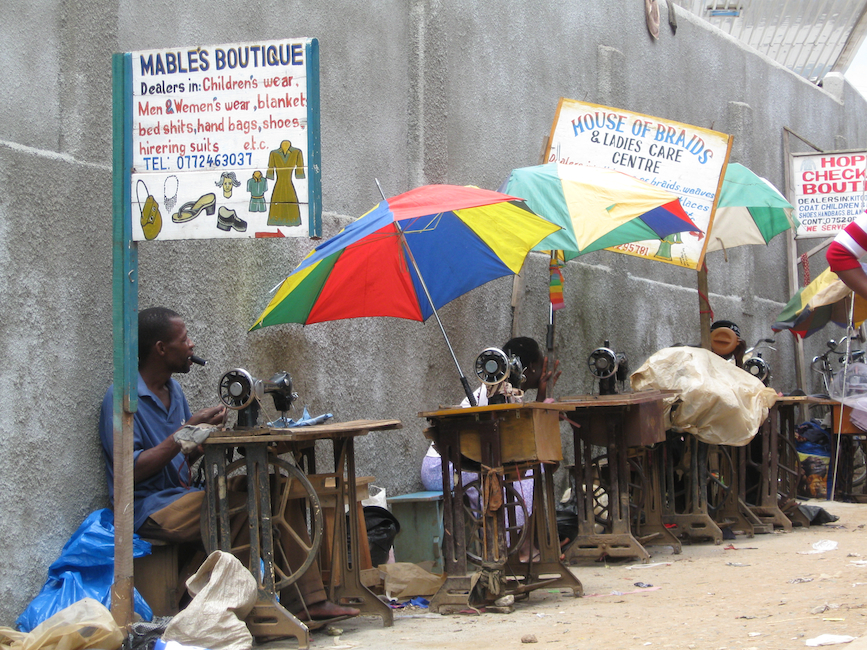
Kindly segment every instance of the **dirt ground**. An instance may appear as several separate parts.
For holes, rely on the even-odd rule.
[[[669,548],[649,548],[652,557],[646,566],[627,559],[573,566],[572,570],[584,585],[585,597],[573,598],[570,592],[536,590],[510,614],[446,615],[432,614],[423,609],[395,610],[394,627],[384,628],[380,619],[363,617],[336,623],[343,633],[333,637],[320,630],[312,635],[311,648],[347,648],[395,650],[399,648],[452,649],[543,647],[576,650],[624,650],[643,648],[707,649],[712,650],[789,649],[807,646],[807,641],[826,634],[856,637],[851,643],[829,647],[867,650],[867,505],[812,500],[806,503],[820,506],[840,518],[837,522],[752,537],[738,536],[719,545],[708,542],[685,544],[681,555],[674,555]],[[294,639],[260,645],[263,650],[281,650],[298,647]],[[837,543],[836,549],[816,553],[813,545],[826,539]],[[528,634],[536,638],[536,645],[521,642]],[[635,583],[652,585],[641,589]]]

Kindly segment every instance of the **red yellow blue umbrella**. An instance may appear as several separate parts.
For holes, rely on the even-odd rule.
[[[463,294],[492,280],[519,272],[528,253],[540,240],[561,228],[530,211],[520,199],[501,193],[467,186],[427,185],[385,200],[313,250],[284,281],[250,330],[282,323],[312,323],[362,317],[392,317],[423,321],[436,314],[436,310]],[[455,358],[466,391],[471,391]]]

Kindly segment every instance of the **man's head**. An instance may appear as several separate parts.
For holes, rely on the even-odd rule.
[[[503,351],[508,355],[514,355],[518,357],[524,369],[524,380],[520,388],[524,390],[538,388],[541,375],[542,365],[544,359],[540,347],[537,341],[529,337],[516,337],[509,340],[503,347]]]
[[[180,315],[170,309],[163,307],[156,307],[143,310],[139,314],[139,369],[149,363],[158,363],[171,372],[189,373],[191,365],[190,356],[193,352],[194,344],[188,335],[186,327]]]

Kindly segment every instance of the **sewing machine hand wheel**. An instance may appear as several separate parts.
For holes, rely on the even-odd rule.
[[[523,376],[523,368],[519,359],[515,356],[510,357],[503,351],[494,347],[483,350],[477,357],[475,363],[475,372],[479,379],[486,385],[493,386],[511,378],[514,385],[514,379]]]
[[[743,369],[764,383],[766,382],[770,374],[770,368],[768,363],[760,356],[755,356],[744,362]]]
[[[610,377],[616,373],[619,365],[617,355],[610,349],[605,347],[601,347],[594,350],[589,356],[587,361],[591,374],[598,379],[605,379]]]
[[[310,567],[316,558],[322,541],[324,520],[322,508],[316,491],[302,471],[293,464],[276,456],[268,455],[267,488],[270,492],[271,523],[273,543],[274,573],[274,592],[278,593],[298,580]],[[233,462],[226,467],[225,474],[231,493],[242,494],[248,497],[246,476],[247,460],[243,458]],[[248,557],[251,544],[246,520],[241,532],[233,535],[231,551],[235,556]],[[228,516],[231,523],[246,515],[249,511],[246,497],[236,504],[229,503]],[[202,539],[209,540],[208,517],[202,517]],[[286,556],[286,542],[297,548],[292,561]],[[260,558],[262,553],[260,540]]]
[[[486,538],[490,535],[502,536],[505,541],[504,551],[507,556],[514,554],[522,547],[527,536],[530,525],[530,514],[523,498],[511,481],[504,480],[503,499],[502,507],[505,511],[505,530],[499,531],[490,526],[491,515],[487,515],[488,521],[486,526],[485,507],[481,497],[482,491],[481,479],[476,479],[464,486],[464,515],[466,554],[468,559],[476,565],[493,561],[486,549],[490,542]],[[517,521],[519,512],[523,514],[523,524],[519,526]],[[501,561],[506,559],[502,556]]]
[[[250,405],[255,397],[255,382],[251,375],[245,370],[237,368],[225,373],[221,378],[219,384],[219,396],[222,403],[229,408],[236,410],[243,409]]]

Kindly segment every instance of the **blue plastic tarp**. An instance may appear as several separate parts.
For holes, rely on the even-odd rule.
[[[23,632],[29,632],[38,625],[61,610],[86,597],[92,598],[110,608],[111,588],[114,578],[114,537],[113,514],[110,509],[101,509],[90,514],[64,546],[59,557],[48,569],[48,579],[40,591],[16,621],[16,628]],[[134,596],[134,610],[144,621],[151,621],[153,617],[152,610],[136,590]],[[151,553],[151,545],[134,534],[133,543],[133,557],[142,557]]]

